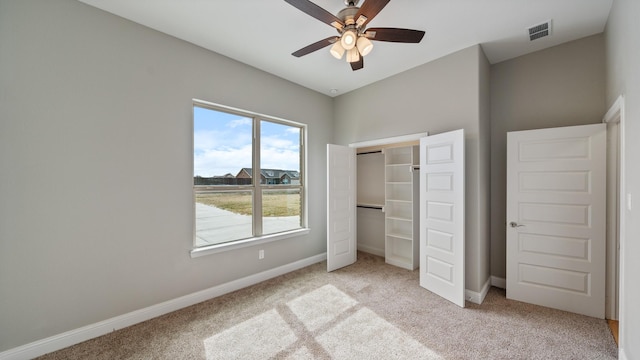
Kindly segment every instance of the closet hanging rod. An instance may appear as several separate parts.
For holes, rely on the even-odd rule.
[[[383,207],[381,206],[365,205],[357,205],[357,207],[362,208],[373,209],[382,210]]]
[[[376,153],[382,153],[382,150],[374,150],[376,151],[372,151],[357,153],[357,155],[373,154]]]

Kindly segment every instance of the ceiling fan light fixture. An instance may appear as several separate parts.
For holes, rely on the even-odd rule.
[[[363,57],[370,53],[371,52],[373,48],[373,44],[368,38],[364,36],[360,36],[357,41],[357,47],[360,53]]]
[[[347,51],[346,60],[348,63],[352,63],[357,62],[360,60],[360,55],[357,48],[355,47]]]
[[[356,45],[357,38],[357,34],[354,30],[350,29],[352,30],[347,30],[343,33],[341,37],[340,42],[342,46],[345,50],[349,50],[353,49]]]
[[[336,41],[332,47],[330,48],[330,52],[332,56],[333,56],[337,59],[341,59],[345,51],[344,47],[342,46],[340,41]]]

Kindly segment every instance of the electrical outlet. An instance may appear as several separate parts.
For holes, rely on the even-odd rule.
[[[262,250],[259,250],[258,259],[264,259],[264,250],[260,249]]]

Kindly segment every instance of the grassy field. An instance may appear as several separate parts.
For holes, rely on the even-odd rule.
[[[248,193],[212,193],[196,194],[196,202],[212,206],[239,214],[248,215],[252,215],[252,206],[251,195]],[[300,194],[296,193],[274,192],[265,192],[263,195],[263,216],[271,217],[280,216],[300,216]]]

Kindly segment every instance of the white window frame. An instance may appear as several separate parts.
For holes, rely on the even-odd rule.
[[[195,205],[196,185],[192,185],[193,191],[193,205],[192,222],[193,226],[192,239],[192,249],[190,253],[192,258],[217,253],[234,250],[298,236],[309,234],[308,221],[307,200],[308,194],[306,160],[307,125],[302,123],[248,111],[200,100],[193,99],[192,103],[191,156],[191,175],[193,179],[194,167],[193,139],[194,133],[194,106],[222,112],[234,114],[253,119],[253,143],[252,166],[253,180],[251,185],[239,185],[235,186],[223,185],[206,186],[198,185],[198,189],[218,191],[234,191],[251,190],[253,195],[253,234],[262,234],[262,191],[273,189],[300,189],[301,196],[300,213],[300,228],[271,234],[262,235],[231,241],[224,243],[196,247],[196,214]],[[260,174],[260,124],[262,120],[279,124],[300,128],[300,184],[292,185],[277,185],[261,184],[260,177],[255,175]],[[256,216],[261,220],[256,222]]]

